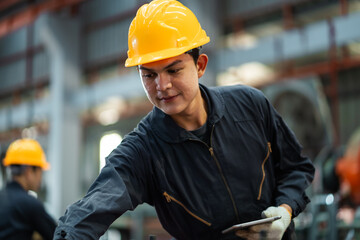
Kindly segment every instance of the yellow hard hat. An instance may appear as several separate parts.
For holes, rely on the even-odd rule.
[[[180,55],[185,52],[208,43],[210,39],[202,28],[196,17],[191,10],[186,7],[176,0],[153,0],[153,1],[140,7],[129,28],[128,37],[128,57],[125,63],[126,67],[134,66],[152,62]]]
[[[40,167],[44,170],[48,170],[50,168],[50,164],[46,160],[44,152],[40,144],[36,140],[30,139],[20,139],[11,143],[7,150],[6,155],[3,162],[4,166],[15,165],[27,165]]]

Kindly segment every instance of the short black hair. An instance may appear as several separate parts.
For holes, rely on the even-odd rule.
[[[202,47],[200,46],[201,47],[194,48],[184,53],[187,54],[191,55],[193,59],[195,64],[197,64],[197,61],[199,57],[200,53],[200,51]]]
[[[28,167],[32,168],[33,171],[36,171],[34,170],[41,167],[36,166],[26,165],[10,165],[9,168],[10,166],[10,171],[12,176],[19,176],[23,174]]]

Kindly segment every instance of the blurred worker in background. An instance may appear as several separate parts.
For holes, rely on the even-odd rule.
[[[208,61],[208,55],[200,53],[200,47],[210,41],[194,14],[179,2],[174,0],[154,0],[148,4],[144,4],[138,11],[130,26],[128,35],[129,51],[125,66],[137,66],[144,89],[154,108],[107,158],[107,163],[85,197],[68,208],[64,216],[60,218],[54,239],[98,239],[107,229],[113,221],[124,213],[143,203],[153,205],[164,228],[176,239],[237,239],[241,236],[248,239],[258,239],[262,233],[269,239],[290,239],[294,228],[290,220],[304,210],[309,200],[304,191],[311,183],[314,173],[314,167],[309,159],[301,155],[301,147],[292,132],[260,91],[247,86],[207,87],[199,83],[199,79],[204,75]],[[281,216],[280,220],[234,233],[222,234],[222,230],[236,224],[264,217]]]
[[[30,240],[39,234],[45,240],[52,239],[54,231],[57,223],[51,218],[45,210],[43,204],[33,196],[29,195],[28,191],[39,191],[42,179],[42,171],[49,169],[49,164],[46,160],[45,155],[41,146],[36,140],[28,139],[19,139],[10,144],[3,162],[4,166],[10,167],[11,176],[11,180],[0,192],[0,239],[7,240]]]

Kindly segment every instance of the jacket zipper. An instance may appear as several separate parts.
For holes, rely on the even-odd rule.
[[[212,136],[214,131],[215,125],[215,123],[212,127],[210,137],[210,146],[209,148],[208,144],[200,140],[196,139],[190,139],[188,140],[196,141],[200,142],[206,145],[211,155],[211,156],[214,160],[219,171],[220,175],[228,193],[233,206],[234,211],[236,216],[237,222],[240,222],[240,220],[238,212],[233,195],[228,184],[224,175],[221,167],[214,153],[214,151],[212,145]]]
[[[182,203],[170,195],[165,191],[163,194],[165,197],[167,201],[167,202],[171,202],[172,201],[178,204],[179,205],[188,213],[193,217],[200,221],[208,226],[212,226],[210,225],[212,224],[203,219],[198,216],[192,212]]]
[[[263,176],[261,181],[258,195],[257,200],[260,200],[262,191],[263,184],[265,179],[266,174],[265,171],[265,164],[269,157],[271,152],[272,152],[271,147],[271,143],[269,142],[267,142],[268,148],[267,154],[265,158],[262,163],[262,174]]]
[[[240,220],[238,212],[233,195],[228,184],[223,172],[221,166],[214,153],[214,150],[212,146],[212,137],[214,130],[215,124],[214,124],[211,131],[210,138],[210,147],[209,149],[210,153],[216,164],[222,179],[231,200],[236,217],[238,223]]]
[[[234,200],[233,195],[223,173],[222,169],[217,159],[214,154],[213,148],[211,147],[210,146],[209,150],[217,166],[220,173],[221,177],[230,197],[233,207],[236,217],[238,222],[240,222],[238,211]]]

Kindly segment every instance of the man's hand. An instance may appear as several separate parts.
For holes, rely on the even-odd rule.
[[[271,223],[268,223],[256,225],[249,228],[237,231],[236,234],[238,236],[250,240],[268,239],[275,240],[280,240],[289,225],[291,221],[291,208],[287,205],[282,205],[278,207],[272,207],[274,206],[268,208],[262,213],[263,217],[270,217],[281,216],[281,219],[275,221]]]

